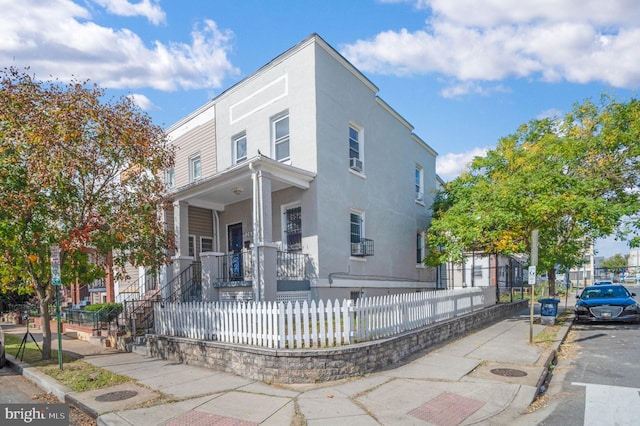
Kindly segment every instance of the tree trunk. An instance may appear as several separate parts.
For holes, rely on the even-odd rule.
[[[550,268],[547,272],[549,284],[549,296],[551,297],[555,297],[556,295],[555,283],[556,277],[555,268]]]
[[[39,302],[40,313],[42,317],[42,337],[43,335],[42,348],[43,360],[47,360],[51,359],[51,346],[52,336],[50,324],[51,320],[49,309],[51,301],[51,294],[47,294],[47,288],[38,285],[36,285]]]

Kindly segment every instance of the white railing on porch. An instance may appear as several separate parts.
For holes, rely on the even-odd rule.
[[[476,288],[453,289],[358,299],[355,303],[351,300],[319,302],[220,302],[156,303],[154,307],[155,334],[274,348],[314,348],[339,346],[389,337],[436,322],[452,318],[496,303],[495,287]]]

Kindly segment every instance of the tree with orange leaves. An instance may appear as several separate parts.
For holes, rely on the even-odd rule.
[[[62,84],[57,81],[41,81],[15,68],[8,68],[0,72],[0,291],[13,290],[36,293],[43,318],[43,358],[51,358],[50,308],[55,296],[55,289],[51,283],[50,246],[58,243],[61,250],[62,285],[77,279],[87,282],[104,275],[104,260],[111,253],[116,274],[130,264],[157,267],[166,261],[166,249],[172,246],[171,236],[166,232],[159,213],[165,201],[162,172],[173,165],[173,155],[164,132],[128,98],[105,100],[105,91],[84,81]],[[99,255],[96,263],[87,262],[86,247],[94,249]],[[138,171],[124,180],[123,173],[131,170]]]

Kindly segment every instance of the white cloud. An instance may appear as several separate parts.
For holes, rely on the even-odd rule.
[[[549,119],[557,118],[561,118],[565,115],[564,114],[561,110],[553,108],[540,112],[536,117],[536,119],[542,119],[551,118]]]
[[[440,95],[445,98],[453,98],[469,94],[487,96],[497,92],[506,93],[511,92],[511,89],[502,85],[484,86],[476,82],[470,81],[464,81],[445,88],[441,90]]]
[[[32,73],[43,79],[54,77],[64,81],[74,77],[82,80],[89,79],[107,88],[151,88],[167,91],[182,89],[220,88],[227,75],[234,75],[239,72],[228,59],[233,33],[219,29],[214,21],[207,20],[192,29],[191,44],[176,42],[166,44],[156,41],[150,47],[135,33],[125,28],[120,29],[101,26],[92,21],[88,10],[69,0],[51,0],[44,2],[37,0],[25,0],[18,2],[11,0],[0,0],[0,63],[20,67],[29,66]]]
[[[138,3],[131,3],[126,0],[94,0],[94,2],[105,8],[110,13],[121,16],[142,16],[147,18],[151,22],[156,25],[164,23],[166,19],[165,13],[159,5],[157,0],[143,0]]]
[[[471,162],[475,157],[479,157],[485,156],[488,150],[487,148],[475,148],[470,151],[461,153],[448,153],[437,157],[436,166],[436,172],[443,180],[447,181],[453,179],[461,174],[461,173]]]
[[[567,81],[577,83],[599,81],[616,87],[629,88],[640,88],[640,48],[640,3],[623,0],[610,0],[604,8],[600,0],[525,0],[517,2],[510,0],[462,0],[453,2],[448,0],[415,0],[419,13],[431,12],[424,28],[412,31],[405,29],[385,31],[367,40],[360,40],[342,48],[342,53],[357,67],[366,72],[404,75],[433,73],[455,78],[461,82],[478,81],[496,81],[508,78],[535,78],[547,81]],[[443,94],[454,94],[455,90],[445,90]]]
[[[158,107],[146,96],[142,94],[137,94],[134,93],[127,96],[132,99],[136,105],[141,108],[141,109],[146,111],[158,109]]]

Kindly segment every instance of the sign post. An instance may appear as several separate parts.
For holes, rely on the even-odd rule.
[[[531,240],[531,260],[530,265],[528,271],[528,283],[531,287],[530,294],[530,334],[529,338],[530,344],[533,344],[533,328],[534,306],[535,288],[537,272],[536,271],[538,260],[538,229],[532,231]]]
[[[52,284],[56,289],[56,317],[57,325],[58,359],[59,369],[63,370],[62,355],[61,329],[60,306],[60,287],[61,283],[60,262],[60,250],[58,244],[52,244],[50,249],[51,255],[51,280]]]

